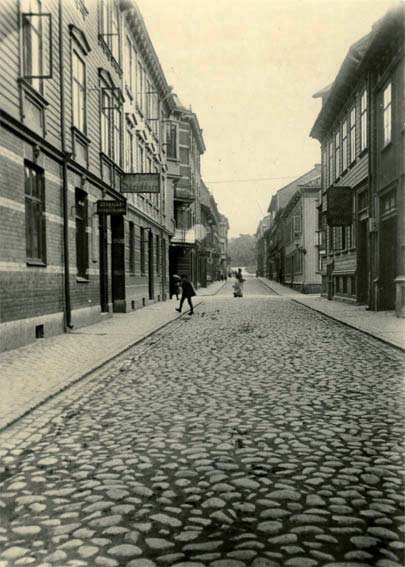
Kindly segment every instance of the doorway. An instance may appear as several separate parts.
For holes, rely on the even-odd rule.
[[[397,274],[396,266],[397,252],[397,216],[392,216],[385,220],[381,220],[380,239],[380,249],[379,254],[380,258],[379,281],[379,309],[384,310],[390,310],[395,308],[395,278]]]
[[[107,236],[107,216],[102,214],[99,217],[99,252],[100,274],[100,300],[101,312],[109,312],[108,291],[108,259]]]
[[[111,217],[112,247],[112,290],[113,312],[126,312],[125,295],[125,224],[123,216],[119,215]]]
[[[153,234],[151,229],[148,232],[148,281],[149,299],[152,300],[154,299],[154,268],[153,255],[154,257],[153,250]]]
[[[363,220],[358,222],[358,235],[357,258],[357,300],[359,304],[368,304],[369,286],[369,253],[368,230],[368,220]]]

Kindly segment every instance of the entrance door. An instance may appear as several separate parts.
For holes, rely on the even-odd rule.
[[[334,296],[334,285],[333,278],[334,262],[329,263],[326,268],[327,270],[327,299],[332,300]]]
[[[125,241],[124,218],[121,216],[111,216],[112,246],[112,289],[113,311],[116,312],[126,312],[125,297]]]
[[[397,217],[394,216],[386,220],[381,220],[380,245],[380,259],[379,282],[380,295],[379,309],[384,310],[390,310],[395,308],[395,285],[394,281],[397,274],[396,266],[397,250]]]
[[[358,221],[358,235],[357,258],[357,301],[361,304],[368,304],[369,282],[369,261],[368,257],[369,255],[368,232],[368,220]]]
[[[99,248],[100,258],[99,256],[100,264],[100,303],[102,312],[109,312],[108,297],[108,260],[107,237],[107,219],[106,215],[99,215]]]
[[[153,235],[151,230],[149,230],[148,243],[148,276],[149,298],[150,300],[154,299],[154,276],[153,247]]]
[[[162,275],[161,279],[162,287],[162,300],[166,300],[166,286],[167,282],[166,278],[167,276],[166,272],[167,268],[166,253],[167,253],[166,246],[166,240],[162,237],[161,244],[161,269]]]

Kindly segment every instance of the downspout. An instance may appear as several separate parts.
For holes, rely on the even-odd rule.
[[[73,329],[71,314],[70,275],[69,252],[69,211],[68,192],[67,163],[72,155],[66,151],[66,137],[64,111],[65,107],[64,74],[63,67],[64,60],[63,37],[63,15],[62,0],[58,0],[59,36],[59,64],[60,86],[60,122],[61,148],[63,156],[62,171],[63,216],[63,240],[64,262],[64,284],[65,306],[65,321],[64,323],[65,331]]]

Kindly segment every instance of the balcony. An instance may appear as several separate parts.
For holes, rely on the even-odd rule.
[[[171,240],[171,244],[186,244],[191,245],[196,243],[196,235],[195,226],[187,229],[180,228],[176,228],[173,236]]]
[[[176,228],[173,236],[171,240],[171,244],[185,244],[190,245],[195,244],[200,241],[205,237],[206,233],[204,226],[197,224],[192,227],[188,228]]]
[[[195,196],[194,191],[190,188],[192,187],[181,187],[177,186],[176,188],[175,186],[174,196],[174,200],[177,201],[188,202],[192,203],[191,202],[195,201]]]

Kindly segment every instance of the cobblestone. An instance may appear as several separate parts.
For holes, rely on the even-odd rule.
[[[403,362],[400,353],[284,298],[266,296],[258,282],[248,282],[253,294],[239,301],[226,297],[227,289],[197,308],[194,318],[183,318],[153,338],[147,348],[135,346],[106,370],[28,416],[0,436],[2,447],[0,521],[0,567],[30,564],[36,567],[122,567],[360,567],[401,565],[403,550],[403,518],[401,454],[401,410]]]

